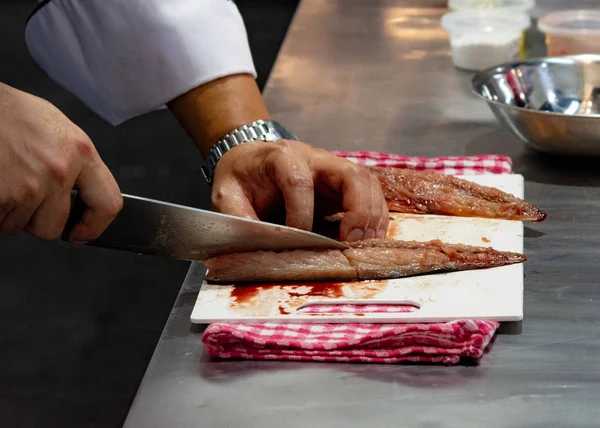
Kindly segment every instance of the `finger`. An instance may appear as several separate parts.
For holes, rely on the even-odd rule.
[[[215,183],[212,193],[212,204],[215,211],[226,214],[255,220],[259,220],[259,219],[251,202],[245,193],[242,186],[235,180],[227,180],[223,182]]]
[[[39,199],[33,199],[18,205],[6,214],[0,225],[0,233],[7,235],[13,235],[22,232],[25,228],[39,205]]]
[[[371,239],[376,238],[382,222],[383,207],[383,203],[385,199],[382,191],[380,182],[374,175],[370,174],[371,204],[371,209],[368,226],[362,239]]]
[[[13,205],[7,201],[6,200],[6,198],[2,197],[0,197],[0,201],[5,201],[5,202],[0,203],[0,224],[1,224],[9,212],[13,210]]]
[[[52,195],[43,201],[31,218],[25,230],[29,233],[43,240],[56,240],[61,236],[68,218],[70,210],[70,203],[71,199],[70,192],[64,191]]]
[[[370,222],[372,207],[371,178],[369,173],[363,168],[353,166],[345,168],[342,174],[341,190],[342,196],[342,204],[345,214],[340,225],[340,240],[355,241],[363,239],[366,230]]]
[[[377,238],[382,239],[386,238],[390,220],[390,216],[388,207],[387,203],[384,198],[382,203],[382,207],[381,222],[378,231],[376,235]]]
[[[81,220],[74,226],[69,238],[71,242],[85,242],[98,238],[110,224],[122,208],[123,202],[119,188],[114,178],[106,166],[99,160],[91,164],[86,164],[81,171],[75,183],[80,196],[85,203],[87,207]]]
[[[270,167],[267,167],[267,172],[272,179],[276,182],[284,197],[286,212],[286,225],[292,227],[312,231],[314,208],[314,183],[311,169],[306,162],[288,158],[283,156],[275,157]]]

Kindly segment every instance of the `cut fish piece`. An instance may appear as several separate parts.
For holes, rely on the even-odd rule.
[[[241,282],[344,281],[390,279],[444,271],[470,270],[496,267],[524,262],[527,257],[518,253],[497,251],[491,248],[479,247],[457,244],[449,244],[438,241],[422,242],[376,239],[347,243],[351,248],[344,250],[297,250],[278,252],[263,251],[225,255],[213,258],[204,262],[208,270],[205,280],[215,282]]]
[[[309,281],[317,278],[324,281],[351,280],[356,279],[356,270],[340,250],[293,250],[280,252],[263,251],[229,254],[216,257],[208,260],[204,263],[208,270],[206,279],[214,282],[233,281]]]
[[[369,167],[370,171],[377,176],[382,185],[383,191],[390,211],[405,213],[446,215],[468,217],[476,217],[539,222],[546,218],[546,214],[531,204],[509,194],[494,188],[484,186],[459,178],[430,171],[420,171],[407,169],[383,167]],[[344,214],[338,214],[327,218],[331,221],[339,221]]]

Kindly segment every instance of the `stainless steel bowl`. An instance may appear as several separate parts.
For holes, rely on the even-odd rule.
[[[472,87],[476,94],[485,100],[499,121],[521,140],[538,150],[558,154],[600,156],[600,55],[579,55],[573,56],[543,58],[501,65],[478,73],[472,80]]]

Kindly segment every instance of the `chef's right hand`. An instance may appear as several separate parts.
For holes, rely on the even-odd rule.
[[[83,242],[97,238],[112,221],[122,206],[122,197],[116,182],[87,135],[51,104],[44,100],[0,83],[0,234],[14,234],[24,230],[44,240],[53,240],[60,237],[65,226],[70,210],[72,188],[77,188],[87,207],[82,219],[75,226],[70,235],[70,242]]]

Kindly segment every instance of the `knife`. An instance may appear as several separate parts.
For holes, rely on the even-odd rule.
[[[280,225],[233,216],[195,208],[129,195],[123,194],[123,208],[100,237],[85,244],[93,246],[191,261],[203,261],[221,254],[256,251],[276,251],[300,249],[345,249],[349,248],[346,244],[315,233]],[[73,190],[71,200],[71,211],[61,238],[67,242],[73,228],[82,217],[86,207],[78,192]]]

